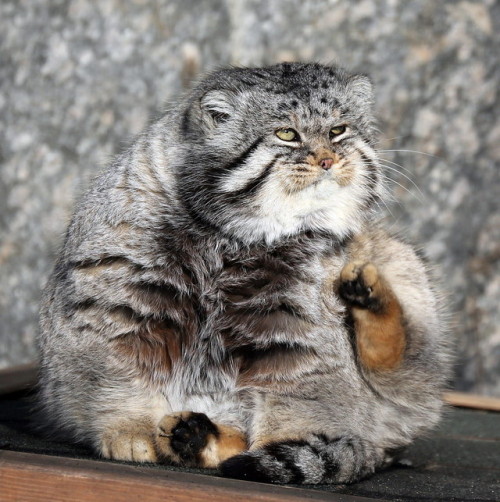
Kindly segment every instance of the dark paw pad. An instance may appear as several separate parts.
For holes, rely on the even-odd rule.
[[[273,480],[266,469],[261,464],[260,459],[250,454],[242,454],[229,458],[220,465],[220,470],[225,477],[267,483],[273,482]]]
[[[380,301],[376,293],[375,288],[377,281],[377,272],[373,265],[368,264],[363,267],[358,267],[354,265],[348,265],[341,274],[341,280],[339,288],[339,293],[341,297],[349,303],[356,306],[374,311],[380,309]]]
[[[172,428],[170,442],[172,450],[179,455],[182,460],[186,462],[195,462],[199,454],[207,444],[208,438],[211,435],[217,436],[218,432],[217,428],[204,413],[192,413],[187,416],[180,418],[176,426]]]
[[[370,307],[376,299],[371,297],[372,292],[371,288],[365,285],[361,277],[359,277],[352,281],[348,281],[341,283],[339,290],[340,296],[350,303],[363,308],[370,308]]]

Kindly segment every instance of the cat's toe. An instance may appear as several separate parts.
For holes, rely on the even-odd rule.
[[[201,465],[200,455],[206,446],[210,436],[215,436],[219,433],[216,426],[204,413],[183,412],[182,413],[163,417],[158,426],[157,444],[163,456],[178,463],[186,465]]]
[[[104,436],[101,445],[101,453],[103,457],[114,460],[140,462],[157,462],[157,453],[152,435],[137,433],[133,431],[116,431],[118,432],[109,433]]]
[[[340,278],[342,283],[351,282],[355,281],[358,277],[361,270],[364,264],[363,262],[358,261],[354,261],[346,264],[341,271]]]

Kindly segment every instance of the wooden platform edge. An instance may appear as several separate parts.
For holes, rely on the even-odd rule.
[[[462,407],[486,410],[491,411],[500,411],[500,398],[491,397],[453,391],[451,392],[447,392],[443,394],[443,398],[446,403],[456,407]]]
[[[36,385],[39,367],[36,361],[7,368],[0,369],[0,395],[15,392],[32,389]]]
[[[40,501],[61,502],[69,500],[83,502],[98,500],[120,501],[140,500],[144,502],[166,502],[172,500],[179,502],[221,502],[244,501],[295,502],[307,500],[315,501],[368,502],[376,500],[370,498],[339,494],[332,492],[271,485],[229,479],[213,476],[172,471],[155,467],[138,466],[102,461],[86,460],[0,450],[0,481],[2,502],[19,501],[31,502]]]

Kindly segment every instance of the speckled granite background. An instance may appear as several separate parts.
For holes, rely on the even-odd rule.
[[[0,10],[0,368],[36,357],[37,304],[75,199],[92,175],[125,145],[168,100],[172,100],[196,73],[227,63],[257,65],[286,60],[334,61],[371,75],[377,86],[377,105],[383,133],[381,142],[397,202],[390,206],[389,220],[420,244],[439,267],[454,310],[453,320],[459,353],[456,388],[500,396],[499,260],[500,252],[500,135],[499,106],[500,2],[493,0],[474,1],[332,0],[254,0],[112,1],[2,0]]]

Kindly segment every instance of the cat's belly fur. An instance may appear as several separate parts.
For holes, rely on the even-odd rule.
[[[366,403],[373,399],[373,393],[364,380],[356,363],[351,333],[346,323],[346,311],[335,291],[335,283],[345,259],[340,256],[330,256],[326,261],[316,258],[297,270],[295,275],[275,274],[277,264],[267,264],[258,259],[253,262],[245,259],[246,267],[234,261],[203,282],[207,287],[198,297],[205,322],[195,338],[196,342],[185,348],[185,355],[172,367],[171,378],[166,379],[160,390],[167,400],[166,414],[186,410],[205,413],[216,422],[236,426],[247,431],[260,402],[270,397],[283,401],[281,405],[289,415],[291,406],[304,418],[296,421],[303,430],[305,419],[314,431],[318,409],[309,418],[311,401],[322,402],[319,414],[328,416],[320,421],[329,423],[333,429],[346,427],[350,415],[372,414],[374,408],[367,408]]]

